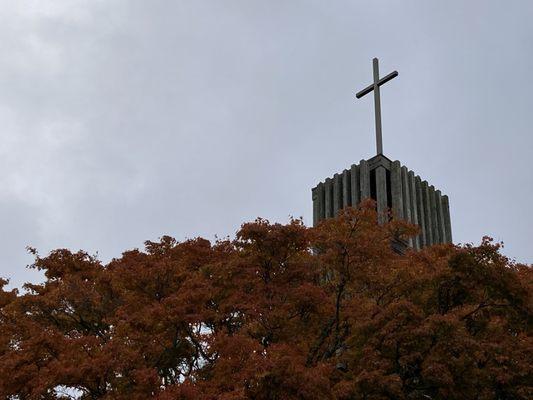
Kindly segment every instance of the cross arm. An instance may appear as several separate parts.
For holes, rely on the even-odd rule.
[[[380,86],[384,84],[399,75],[397,71],[393,71],[393,72],[380,79],[378,82],[378,86]],[[369,93],[374,89],[374,84],[371,84],[356,94],[356,98],[360,98]]]

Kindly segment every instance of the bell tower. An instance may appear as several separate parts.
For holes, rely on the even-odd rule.
[[[376,201],[379,223],[385,223],[389,217],[389,209],[394,217],[403,219],[420,227],[420,235],[409,240],[409,246],[418,249],[435,244],[452,242],[452,235],[448,196],[444,195],[437,189],[398,161],[392,161],[383,154],[383,147],[381,121],[380,86],[399,75],[397,70],[380,79],[379,74],[378,58],[373,59],[373,83],[357,93],[355,97],[360,98],[373,91],[374,96],[377,155],[367,160],[362,160],[341,172],[327,178],[312,189],[313,209],[313,225],[326,218],[334,217],[343,207],[356,206],[364,199],[371,198]]]

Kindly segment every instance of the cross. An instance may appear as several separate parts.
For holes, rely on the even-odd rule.
[[[379,72],[378,59],[374,57],[373,62],[373,76],[374,82],[367,87],[356,94],[356,96],[358,99],[374,90],[375,119],[376,133],[376,138],[377,154],[383,154],[382,134],[381,119],[380,92],[379,87],[399,75],[397,71],[393,72],[380,79],[379,76]]]

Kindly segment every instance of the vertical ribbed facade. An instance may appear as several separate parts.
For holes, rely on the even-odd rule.
[[[409,240],[409,246],[418,249],[435,244],[452,242],[451,222],[448,197],[404,166],[398,161],[391,161],[384,156],[379,155],[367,160],[361,160],[358,165],[353,165],[339,174],[325,180],[312,189],[313,209],[313,225],[324,219],[336,216],[343,207],[356,206],[363,200],[370,197],[376,201],[379,223],[386,222],[389,217],[403,219],[420,227],[420,235]]]

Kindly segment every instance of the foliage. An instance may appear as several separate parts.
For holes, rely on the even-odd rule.
[[[0,397],[11,399],[59,399],[71,396],[86,399],[219,399],[223,400],[250,399],[525,399],[533,397],[531,321],[532,268],[513,263],[499,253],[499,246],[486,237],[479,246],[438,245],[419,252],[394,253],[390,242],[414,234],[414,228],[399,222],[378,226],[373,208],[367,205],[357,209],[346,209],[338,218],[325,221],[315,228],[306,228],[299,219],[282,226],[260,219],[242,226],[235,239],[212,243],[200,238],[180,243],[167,236],[156,242],[147,242],[145,251],[131,250],[106,265],[86,253],[57,250],[44,258],[37,256],[33,267],[44,271],[47,280],[42,284],[27,284],[25,293],[0,289]]]

